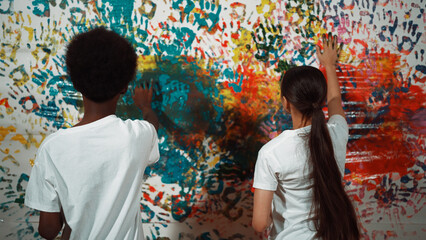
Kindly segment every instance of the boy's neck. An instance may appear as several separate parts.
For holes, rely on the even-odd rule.
[[[114,98],[105,102],[99,103],[93,101],[83,96],[84,114],[82,120],[77,124],[73,126],[81,126],[98,120],[110,115],[115,114],[117,104],[120,94],[117,94]]]

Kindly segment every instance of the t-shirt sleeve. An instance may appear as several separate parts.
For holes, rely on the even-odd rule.
[[[328,125],[330,136],[332,140],[335,153],[336,157],[337,163],[342,174],[344,173],[345,164],[346,156],[346,148],[349,136],[349,130],[348,125],[345,118],[342,116],[337,114],[330,117],[327,125]]]
[[[274,191],[276,190],[278,183],[278,182],[275,175],[274,167],[272,166],[273,160],[271,156],[265,152],[261,150],[259,152],[255,167],[253,187],[259,189]]]
[[[48,164],[49,156],[46,150],[42,146],[38,152],[36,158],[35,163],[32,169],[30,176],[29,182],[27,186],[25,198],[25,205],[31,208],[46,212],[60,212],[60,203],[59,198],[55,189],[55,183],[52,169],[50,169]]]
[[[160,156],[159,151],[159,142],[157,132],[154,126],[150,123],[148,123],[150,127],[151,135],[152,133],[151,144],[151,152],[150,152],[148,164],[152,164],[156,163],[159,159]]]

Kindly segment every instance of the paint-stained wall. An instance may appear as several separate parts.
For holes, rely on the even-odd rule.
[[[37,213],[23,205],[25,191],[37,149],[46,136],[60,128],[71,127],[82,115],[82,99],[70,84],[64,64],[64,48],[73,36],[94,26],[106,26],[123,35],[133,43],[138,53],[138,79],[130,89],[142,79],[155,79],[156,89],[154,107],[160,118],[161,127],[159,131],[161,160],[147,170],[148,177],[143,189],[141,204],[144,226],[148,239],[167,237],[171,239],[260,239],[250,227],[252,206],[251,187],[255,160],[260,147],[283,130],[291,127],[291,118],[281,110],[278,85],[280,73],[293,65],[318,65],[314,47],[321,33],[333,32],[344,45],[340,58],[339,74],[350,133],[344,181],[357,207],[364,239],[420,239],[426,236],[425,187],[425,142],[426,126],[425,92],[426,0],[336,0],[318,1],[218,0],[127,0],[2,0],[0,6],[0,239],[27,239],[40,238],[37,232]],[[130,91],[120,100],[117,115],[124,118],[141,118],[141,113],[133,106]]]

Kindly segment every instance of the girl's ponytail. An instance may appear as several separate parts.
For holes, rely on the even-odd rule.
[[[354,240],[359,239],[360,234],[358,229],[356,213],[349,198],[344,190],[342,183],[342,177],[335,158],[332,141],[327,126],[324,114],[321,107],[325,101],[327,93],[327,86],[326,81],[321,71],[313,67],[304,66],[289,69],[281,80],[281,94],[290,103],[302,113],[304,121],[311,119],[311,128],[310,132],[307,136],[307,142],[310,152],[309,159],[312,167],[313,191],[313,202],[311,210],[311,218],[313,221],[317,232],[315,237],[324,240]]]
[[[317,233],[317,237],[325,240],[329,239],[342,240],[346,239],[351,240],[359,239],[359,234],[358,230],[356,214],[351,202],[344,189],[342,183],[342,177],[335,158],[333,147],[326,123],[324,114],[321,109],[313,109],[311,130],[308,136],[308,144],[310,152],[310,158],[312,165],[312,177],[314,181],[313,192],[313,203],[311,211]]]

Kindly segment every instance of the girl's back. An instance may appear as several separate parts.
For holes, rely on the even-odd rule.
[[[280,239],[312,239],[316,232],[312,221],[308,220],[312,205],[312,193],[313,182],[310,177],[312,170],[309,161],[309,149],[306,143],[306,137],[312,126],[306,126],[306,127],[285,131],[275,138],[263,146],[259,152],[254,179],[254,188],[276,190],[273,199],[274,208],[272,210],[273,227],[271,231],[270,237]],[[348,138],[348,127],[344,118],[339,115],[335,115],[330,118],[327,125],[333,144],[339,169],[343,176],[346,151],[346,145]]]
[[[315,238],[325,240],[352,240],[359,239],[359,232],[355,210],[343,187],[342,180],[348,136],[348,129],[342,104],[340,89],[336,73],[336,63],[338,59],[337,39],[329,35],[328,39],[323,35],[324,52],[317,46],[317,53],[321,64],[325,67],[328,82],[321,71],[316,68],[308,66],[295,67],[288,70],[281,78],[281,94],[284,110],[290,114],[293,122],[293,130],[284,131],[280,136],[266,144],[259,153],[255,169],[254,186],[255,190],[254,197],[253,219],[252,224],[256,231],[263,232],[270,224],[274,224],[270,237],[280,239],[310,239]],[[327,123],[322,107],[326,102],[330,118]]]

